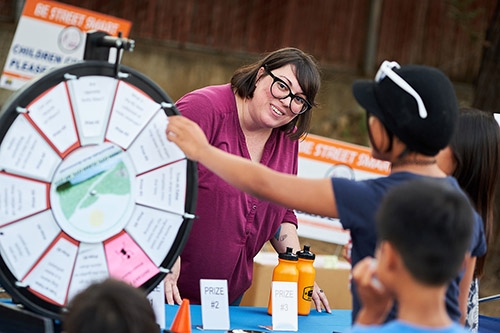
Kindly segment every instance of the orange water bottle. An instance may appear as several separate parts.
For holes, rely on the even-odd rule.
[[[293,248],[287,246],[286,253],[279,253],[277,266],[273,269],[272,281],[293,282],[298,283],[299,273],[297,268],[298,256],[293,253]],[[268,306],[268,314],[272,315],[272,288],[271,288]]]
[[[313,265],[315,257],[315,254],[310,251],[310,245],[304,245],[303,251],[297,251],[298,260],[297,267],[299,272],[298,289],[298,315],[308,315],[310,311],[316,271]]]

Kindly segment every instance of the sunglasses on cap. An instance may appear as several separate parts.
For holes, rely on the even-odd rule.
[[[384,61],[377,72],[375,78],[375,82],[380,82],[386,77],[393,81],[394,83],[413,97],[414,97],[418,105],[419,115],[422,119],[426,118],[428,114],[422,99],[416,91],[400,76],[395,72],[394,72],[393,68],[399,69],[400,65],[394,61]]]

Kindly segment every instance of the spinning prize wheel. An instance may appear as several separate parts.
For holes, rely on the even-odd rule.
[[[179,113],[171,99],[152,81],[132,69],[103,61],[90,60],[53,70],[14,94],[4,106],[0,123],[0,283],[12,297],[34,312],[56,320],[73,296],[93,282],[109,277],[117,278],[149,292],[163,279],[181,252],[191,228],[197,193],[196,164],[188,160],[177,146],[166,139],[165,131],[169,116]]]

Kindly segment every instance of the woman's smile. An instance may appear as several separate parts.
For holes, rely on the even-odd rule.
[[[271,105],[271,108],[274,113],[280,116],[282,116],[286,114],[282,112],[277,108],[273,105]]]

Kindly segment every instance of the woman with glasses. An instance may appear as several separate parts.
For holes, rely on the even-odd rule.
[[[296,48],[283,48],[270,53],[254,63],[236,70],[229,84],[210,86],[185,94],[176,104],[182,115],[198,123],[213,146],[256,163],[260,163],[280,172],[296,174],[298,169],[298,139],[307,133],[310,125],[315,98],[320,88],[320,76],[316,61],[309,55]],[[297,233],[297,219],[293,211],[249,195],[232,187],[199,163],[198,168],[198,197],[195,221],[182,254],[165,280],[166,298],[168,303],[181,303],[181,298],[188,298],[192,304],[200,304],[199,279],[224,279],[228,282],[229,304],[238,305],[245,291],[251,286],[253,270],[253,259],[268,240],[278,253],[285,252],[288,246],[298,251],[301,247]],[[323,306],[330,313],[329,302],[316,284],[312,297],[319,312]]]
[[[353,266],[367,256],[374,256],[377,243],[377,231],[375,225],[375,215],[385,194],[392,188],[410,180],[421,179],[445,183],[463,193],[456,179],[447,176],[437,165],[436,156],[440,150],[448,145],[455,130],[458,114],[458,104],[453,85],[445,74],[436,68],[420,65],[399,66],[396,62],[384,62],[374,80],[359,80],[353,84],[353,93],[358,103],[366,110],[368,130],[373,157],[391,162],[391,172],[388,176],[371,179],[355,180],[334,177],[314,179],[285,174],[225,153],[209,145],[197,125],[184,117],[172,116],[166,130],[167,138],[178,145],[190,159],[195,160],[221,177],[230,184],[243,191],[278,204],[312,214],[340,219],[344,229],[349,229],[352,240],[351,260]],[[374,324],[394,319],[398,311],[404,310],[400,320],[412,313],[411,309],[398,309],[392,306],[394,299],[389,303],[380,304],[379,311],[368,316],[361,309],[362,304],[357,293],[356,284],[352,282],[351,289],[353,300],[352,319],[362,324]],[[470,283],[472,275],[461,272],[448,287],[446,295],[446,309],[450,319],[459,322],[462,310],[458,298],[460,282]],[[486,252],[486,246],[481,218],[476,212],[474,220],[474,234],[469,250],[471,257],[480,257]],[[439,321],[439,325],[447,325],[436,313],[429,311],[428,322]],[[429,265],[436,265],[432,255],[439,248],[428,248]],[[384,286],[374,282],[375,295]],[[420,242],[419,235],[414,234],[411,242]],[[373,302],[387,301],[385,299],[374,297]]]

